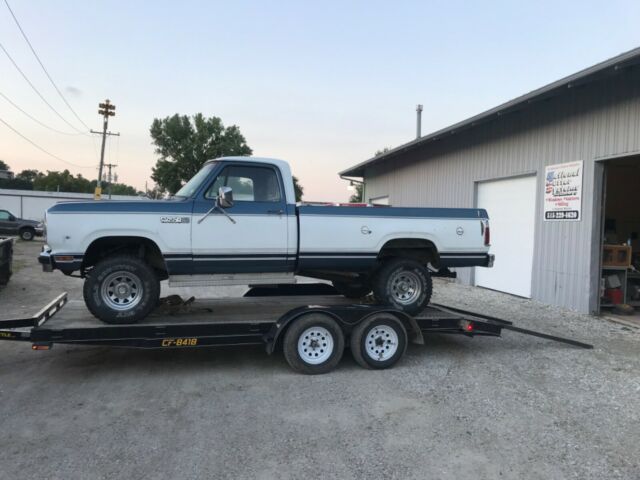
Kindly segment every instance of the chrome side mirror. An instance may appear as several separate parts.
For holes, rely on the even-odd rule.
[[[234,204],[232,188],[230,187],[224,186],[219,188],[217,200],[217,205],[221,208],[231,208]]]

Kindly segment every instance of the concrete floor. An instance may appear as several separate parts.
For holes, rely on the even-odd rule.
[[[292,373],[280,354],[269,357],[259,348],[156,351],[57,346],[46,352],[32,352],[29,344],[0,342],[0,479],[42,478],[79,479],[108,478],[315,478],[484,479],[636,479],[640,477],[640,331],[598,318],[568,312],[494,292],[437,281],[434,301],[498,315],[522,326],[594,343],[592,351],[507,332],[503,339],[431,336],[424,346],[410,346],[405,359],[392,370],[367,372],[357,367],[347,351],[339,369],[325,376],[309,377]],[[41,242],[16,244],[16,273],[8,286],[0,290],[0,318],[29,314],[60,292],[67,290],[72,300],[81,300],[81,280],[41,272],[35,261]],[[242,289],[225,289],[222,294],[238,294]]]

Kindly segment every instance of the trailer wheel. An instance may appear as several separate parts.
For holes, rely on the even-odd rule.
[[[393,366],[405,353],[407,346],[407,332],[401,321],[392,314],[384,313],[378,313],[368,318],[355,327],[351,335],[350,346],[354,360],[363,368],[374,369],[384,369]]]
[[[286,332],[283,345],[284,356],[289,365],[296,371],[307,374],[322,374],[333,370],[338,364],[344,352],[344,336],[341,328],[331,316],[320,313],[309,313],[296,319]]]
[[[111,324],[125,324],[134,323],[146,317],[157,305],[159,299],[160,289],[159,279],[151,267],[141,259],[130,255],[120,255],[106,258],[95,265],[85,280],[83,288],[83,294],[86,306],[92,314],[104,322]]]
[[[415,260],[402,258],[393,258],[384,263],[374,277],[373,284],[374,297],[381,303],[392,306],[412,315],[419,313],[428,305],[432,294],[432,279],[426,267]]]

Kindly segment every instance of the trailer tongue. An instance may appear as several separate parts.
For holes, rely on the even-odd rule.
[[[331,293],[325,285],[312,286],[301,284],[296,294],[294,286],[286,286],[286,297],[279,288],[263,288],[250,290],[245,298],[208,300],[159,309],[142,323],[130,325],[102,325],[91,316],[80,302],[68,304],[67,293],[60,295],[32,317],[0,320],[0,340],[31,342],[33,350],[48,350],[55,344],[95,345],[150,349],[167,349],[235,345],[264,345],[269,354],[281,346],[289,366],[303,373],[325,373],[337,366],[347,341],[356,361],[365,368],[389,368],[402,357],[408,342],[423,343],[423,336],[434,333],[500,337],[503,329],[590,349],[594,346],[574,340],[518,327],[505,320],[448,306],[432,304],[417,316],[410,316],[389,307],[366,304],[353,304],[343,297]]]

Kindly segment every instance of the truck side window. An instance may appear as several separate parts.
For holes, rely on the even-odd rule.
[[[10,215],[9,212],[2,210],[0,210],[0,220],[4,220],[7,221],[10,219]]]
[[[278,178],[276,173],[273,169],[266,167],[238,166],[226,166],[218,176],[206,193],[204,197],[213,199],[217,197],[218,189],[223,186],[227,186],[233,188],[234,201],[275,202],[280,202],[282,197]]]

